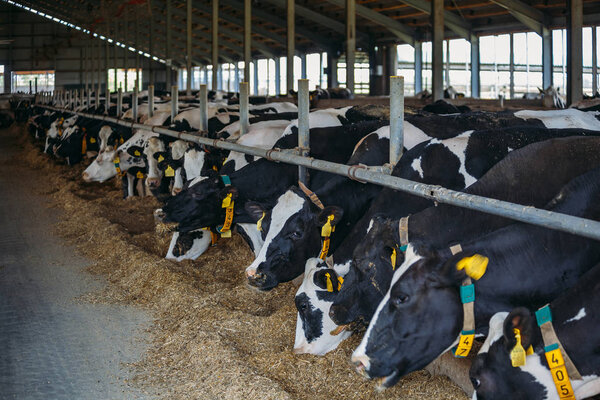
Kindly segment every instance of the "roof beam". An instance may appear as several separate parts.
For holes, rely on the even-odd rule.
[[[328,17],[320,13],[295,3],[295,11],[296,15],[321,25],[340,34],[345,35],[346,33],[346,29],[344,24],[334,19]],[[265,0],[265,1],[281,8],[285,9],[286,5],[286,0]],[[357,38],[367,44],[369,40],[369,35],[363,32],[357,30]]]
[[[338,44],[331,40],[325,39],[320,35],[306,28],[296,25],[296,34],[302,36],[327,50],[330,50],[339,46]],[[257,8],[252,10],[254,16],[268,22],[283,28],[287,30],[287,25],[286,21],[274,15]],[[221,4],[242,10],[243,8],[243,3],[237,0],[220,0]]]
[[[528,5],[519,0],[490,0],[494,3],[506,9],[519,21],[540,35],[542,35],[544,27],[548,26],[549,19],[542,11]]]
[[[401,40],[410,44],[414,44],[415,31],[411,28],[399,22],[380,13],[362,5],[356,3],[356,13],[360,16],[384,27],[395,35]],[[339,7],[345,10],[345,0],[324,0]]]
[[[453,31],[460,36],[470,41],[471,32],[471,25],[470,23],[454,13],[448,10],[444,10],[444,23],[449,29]],[[431,2],[423,0],[400,0],[404,3],[412,7],[429,15],[431,14]]]

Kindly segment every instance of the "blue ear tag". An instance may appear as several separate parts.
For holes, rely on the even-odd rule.
[[[547,322],[552,322],[552,316],[551,311],[549,305],[547,305],[537,310],[535,314],[538,326],[540,326]]]
[[[465,285],[460,287],[460,293],[461,301],[463,304],[467,303],[474,302],[475,299],[475,295],[474,284],[469,284],[471,285]]]
[[[229,186],[231,185],[231,181],[229,177],[230,176],[225,175],[221,175],[221,178],[223,182],[226,185],[224,186]]]

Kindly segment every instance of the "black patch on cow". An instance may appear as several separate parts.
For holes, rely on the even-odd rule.
[[[173,254],[176,258],[182,256],[188,252],[192,247],[194,243],[194,240],[202,238],[206,231],[196,231],[192,232],[180,232],[173,249]]]
[[[245,159],[248,163],[252,163],[254,160],[254,156],[253,156],[249,154],[245,154],[244,157]]]
[[[427,105],[423,107],[423,111],[430,112],[436,114],[453,114],[460,113],[460,110],[455,106],[443,100],[437,100],[436,102]]]
[[[312,342],[322,335],[323,331],[322,319],[323,313],[312,305],[309,298],[304,292],[295,297],[295,304],[301,319],[306,339],[310,343]]]

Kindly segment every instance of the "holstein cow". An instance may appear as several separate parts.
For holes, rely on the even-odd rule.
[[[52,154],[53,146],[57,143],[59,139],[63,134],[64,131],[74,125],[78,117],[77,116],[73,116],[66,118],[63,116],[61,116],[55,120],[51,123],[49,128],[46,134],[46,142],[44,152],[48,154]]]
[[[583,399],[600,394],[600,360],[597,350],[600,346],[600,337],[597,333],[600,328],[600,263],[581,277],[578,283],[555,300],[533,313],[528,308],[516,308],[507,315],[505,311],[490,318],[489,335],[479,354],[473,362],[470,371],[470,379],[476,391],[472,399],[481,400],[511,399],[520,400],[559,400],[564,398]],[[549,334],[552,326],[556,336]]]
[[[390,220],[380,214],[370,215],[367,231],[363,231],[358,224],[353,233],[333,255],[332,268],[324,263],[307,264],[304,281],[297,295],[303,295],[303,305],[306,315],[299,309],[305,328],[304,333],[307,342],[296,343],[295,352],[323,353],[332,350],[348,336],[354,325],[369,321],[388,288],[395,268],[404,261],[404,254],[400,248],[404,244],[399,240],[398,219]],[[600,138],[584,138],[575,137],[545,141],[530,145],[511,153],[487,172],[482,178],[465,190],[466,193],[489,197],[517,203],[542,207],[571,179],[600,164],[600,158],[596,154]],[[421,239],[441,246],[458,239],[473,237],[494,230],[512,221],[487,214],[447,205],[440,205],[423,210],[408,219],[408,240]],[[343,284],[332,293],[323,293],[326,283],[323,279],[326,273],[333,282],[343,278]],[[327,327],[317,336],[308,336],[308,330],[317,331],[319,326]],[[395,192],[385,197],[390,201],[389,206],[395,208],[391,202],[399,194]],[[354,258],[352,263],[348,262],[348,254]],[[560,172],[555,169],[555,165],[562,165]],[[302,338],[301,334],[297,332],[296,338]],[[320,279],[310,279],[313,275]]]
[[[221,177],[215,172],[208,178],[204,178],[168,201],[163,210],[167,221],[179,223],[179,230],[183,232],[221,224],[225,217],[225,209],[221,207],[223,198],[230,197],[235,201],[234,223],[253,221],[244,208],[245,202],[252,200],[271,205],[297,178],[297,167],[283,163],[279,164],[263,159],[252,163],[228,176]],[[349,126],[311,129],[311,136],[310,140],[311,156],[337,162],[346,162],[357,142],[364,136],[380,127],[381,122],[366,122]],[[296,147],[298,134],[293,133],[283,137],[276,143],[275,147],[283,149]],[[331,174],[311,170],[311,179],[315,182],[331,179]],[[343,135],[344,140],[338,140]]]
[[[270,290],[280,283],[289,281],[302,274],[306,260],[311,257],[318,256],[320,251],[323,259],[327,256],[329,250],[334,251],[368,208],[371,202],[381,190],[381,186],[361,183],[342,176],[334,176],[322,186],[312,185],[315,189],[314,193],[305,188],[293,187],[280,196],[272,211],[258,203],[249,203],[247,209],[257,221],[268,214],[267,222],[262,225],[269,228],[265,238],[265,242],[253,263],[245,271],[249,284],[261,290]],[[385,126],[361,139],[347,164],[352,165],[380,166],[389,160],[389,127]],[[321,238],[322,229],[328,229],[327,237]]]
[[[378,386],[384,388],[393,385],[404,375],[425,366],[438,356],[458,343],[455,353],[460,357],[468,354],[475,335],[486,335],[490,318],[497,312],[508,311],[517,304],[533,308],[542,306],[576,283],[579,278],[600,261],[600,242],[523,223],[516,223],[481,237],[450,248],[434,249],[416,242],[407,245],[405,262],[395,271],[390,288],[379,305],[360,345],[353,353],[352,360],[359,373],[371,378],[378,378]],[[576,178],[562,189],[548,205],[548,210],[597,220],[600,216],[600,206],[597,201],[600,190],[600,169],[595,169]],[[463,303],[473,306],[463,308]]]

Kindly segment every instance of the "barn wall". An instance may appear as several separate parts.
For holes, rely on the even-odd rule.
[[[84,73],[84,64],[81,59],[85,46],[92,42],[93,66],[100,65],[100,80],[104,89],[106,64],[105,52],[106,44],[101,40],[90,41],[87,36],[76,30],[62,25],[39,16],[4,3],[0,3],[0,38],[15,40],[9,45],[0,45],[0,64],[5,65],[5,77],[10,76],[10,71],[55,70],[55,89],[70,89],[80,87],[85,82]],[[155,80],[157,88],[164,85],[165,75],[165,66],[140,55],[140,64],[143,69],[142,74],[143,86],[147,87],[149,78],[150,62],[155,70]],[[125,50],[118,48],[117,61],[119,69],[124,66],[123,54]],[[132,69],[135,65],[135,54],[130,52],[128,58],[128,67]],[[109,45],[109,65],[111,69],[114,65],[113,48]],[[4,92],[8,92],[11,84],[5,78]],[[96,60],[98,52],[100,57],[99,64]],[[95,68],[92,77],[96,79]]]

